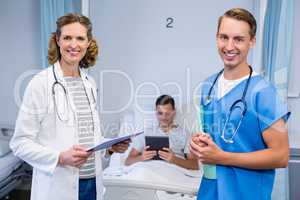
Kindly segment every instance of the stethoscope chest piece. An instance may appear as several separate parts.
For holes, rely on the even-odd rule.
[[[207,96],[206,98],[205,96],[204,105],[204,106],[208,106],[211,102],[212,101],[211,96]]]

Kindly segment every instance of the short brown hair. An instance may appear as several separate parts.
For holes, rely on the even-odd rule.
[[[226,17],[232,18],[241,21],[243,21],[249,24],[250,28],[250,29],[249,33],[251,38],[255,37],[256,33],[257,26],[256,21],[254,17],[248,10],[241,8],[234,8],[227,11],[221,16],[219,18],[218,22],[218,26],[217,33],[219,33],[219,29],[223,18]]]
[[[173,110],[175,110],[175,102],[173,98],[174,97],[172,97],[168,95],[162,95],[158,97],[155,104],[156,106],[156,107],[160,105],[164,105],[171,104]]]
[[[93,38],[92,33],[92,24],[88,17],[82,15],[77,13],[69,13],[57,19],[56,23],[57,27],[56,32],[53,32],[50,37],[49,41],[48,54],[48,60],[49,64],[53,64],[58,60],[61,58],[59,47],[57,44],[57,40],[61,35],[61,28],[66,25],[77,22],[86,27],[88,40],[90,41],[90,44],[85,55],[81,61],[80,62],[80,67],[87,68],[94,65],[96,61],[98,54],[98,46],[95,39]]]

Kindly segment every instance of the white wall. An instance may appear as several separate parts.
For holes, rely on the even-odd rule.
[[[216,51],[214,34],[215,34],[218,16],[231,7],[242,7],[252,10],[254,0],[232,0],[221,4],[218,0],[204,1],[192,0],[188,1],[172,0],[161,1],[157,0],[150,1],[140,0],[90,0],[90,15],[94,25],[94,33],[100,45],[100,55],[97,65],[93,71],[99,83],[102,99],[101,107],[105,111],[113,111],[123,109],[128,102],[130,107],[137,105],[153,103],[154,99],[158,93],[152,85],[156,85],[160,93],[169,93],[177,97],[181,92],[183,98],[176,98],[177,102],[186,102],[191,100],[194,89],[205,77],[221,68],[221,63]],[[0,35],[0,57],[1,61],[0,86],[1,95],[0,102],[0,123],[14,123],[18,112],[18,104],[15,100],[14,89],[17,80],[24,73],[31,69],[40,69],[40,5],[39,0],[29,0],[23,1],[11,0],[1,2],[0,11],[1,30]],[[298,78],[300,60],[299,56],[300,48],[298,35],[300,34],[300,14],[296,11],[300,9],[300,2],[295,1],[295,23],[293,54],[289,93],[300,93],[300,86]],[[300,131],[296,124],[300,119],[300,115],[297,111],[300,107],[299,99],[288,99],[292,112],[290,123],[290,135],[297,136]],[[102,119],[105,125],[113,123],[113,127],[109,127],[108,133],[117,131],[120,111],[113,114],[102,114]],[[155,95],[155,97],[139,99],[135,105],[131,98],[141,84],[149,81],[154,84],[140,88],[139,93]],[[105,70],[121,70],[128,75],[133,84],[133,89],[129,83],[128,78],[119,74],[105,73],[104,78],[100,80],[100,74]],[[173,28],[166,29],[166,20],[169,16],[174,18]],[[26,80],[20,87],[21,91],[27,86]],[[291,144],[299,139],[292,139]]]
[[[0,36],[0,42],[1,46],[0,51],[0,59],[1,61],[0,66],[1,70],[0,77],[0,90],[1,94],[0,103],[0,123],[5,123],[14,124],[18,110],[18,106],[15,100],[14,93],[14,89],[16,81],[20,75],[29,69],[38,68],[41,54],[40,53],[40,25],[39,0],[27,0],[25,1],[13,0],[1,1],[0,12],[0,23],[1,27]],[[27,84],[27,82],[23,82],[20,87],[22,91]]]
[[[90,16],[93,22],[95,36],[100,45],[100,57],[95,69],[100,89],[105,88],[101,93],[102,103],[102,118],[105,124],[117,120],[119,112],[112,114],[103,114],[108,110],[119,110],[126,107],[127,103],[132,107],[144,104],[151,109],[156,97],[162,93],[168,93],[175,96],[177,104],[193,101],[193,93],[198,85],[206,77],[221,68],[222,64],[217,53],[215,38],[218,17],[228,9],[234,7],[241,7],[252,10],[253,6],[253,0],[237,0],[225,1],[213,0],[207,1],[191,0],[187,1],[177,0],[153,0],[149,1],[143,0],[90,0]],[[120,70],[128,75],[134,87],[131,88],[130,83],[123,75],[106,73],[103,79],[99,78],[105,70]],[[137,97],[136,93],[141,94],[152,95],[152,97],[145,97],[135,101],[130,97]],[[166,28],[168,17],[173,17],[173,28]]]

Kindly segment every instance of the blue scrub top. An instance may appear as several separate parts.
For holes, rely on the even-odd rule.
[[[286,121],[289,117],[290,113],[287,108],[287,104],[282,101],[279,97],[274,86],[267,82],[259,75],[251,77],[251,79],[245,99],[247,104],[247,111],[239,128],[233,140],[235,142],[231,144],[225,143],[221,136],[222,131],[231,106],[235,101],[242,98],[242,94],[244,90],[247,79],[241,82],[223,97],[219,99],[217,97],[217,84],[215,84],[211,95],[212,100],[208,105],[204,105],[204,100],[207,96],[210,88],[217,74],[216,74],[207,79],[202,89],[201,100],[201,105],[204,109],[204,126],[215,142],[219,147],[225,151],[232,152],[251,152],[266,149],[267,147],[263,139],[262,133],[275,122],[281,118]],[[270,200],[274,181],[275,169],[265,170],[255,170],[229,166],[216,165],[216,179],[208,179],[203,177],[201,183],[198,194],[198,200],[254,200]],[[231,117],[229,123],[234,125],[238,123],[240,116],[240,112],[233,112]],[[226,128],[225,137],[229,139],[232,133],[230,128]]]

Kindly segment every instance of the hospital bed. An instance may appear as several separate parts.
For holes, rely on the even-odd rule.
[[[110,200],[114,199],[125,200],[192,200],[196,199],[196,194],[199,188],[202,175],[202,170],[193,171],[182,168],[173,164],[168,163],[164,161],[148,161],[135,163],[131,166],[124,166],[124,162],[127,156],[130,151],[130,147],[124,154],[114,154],[112,155],[109,167],[103,171],[103,181],[106,189],[104,197],[105,200]],[[143,130],[145,127],[155,125],[157,124],[155,114],[150,112],[143,112],[140,110],[135,109],[127,111],[123,114],[120,120],[120,134],[124,135]],[[197,119],[196,110],[191,103],[177,107],[176,122],[189,129],[192,134],[199,129],[196,121]],[[149,110],[154,110],[154,107],[146,109]]]
[[[9,147],[9,141],[13,133],[13,126],[8,125],[0,124],[0,176],[0,199],[7,196],[9,192],[16,188],[22,181],[22,177],[27,176],[25,172],[25,168],[23,166],[23,161],[22,161],[18,158],[14,156]]]
[[[162,161],[153,160],[151,161],[139,162],[127,167],[122,165],[118,167],[114,166],[106,168],[103,172],[103,181],[106,189],[105,194],[105,200],[117,199],[122,200],[141,200],[139,199],[148,200],[192,200],[196,199],[196,195],[201,180],[202,174],[202,170],[188,170],[172,164]]]

